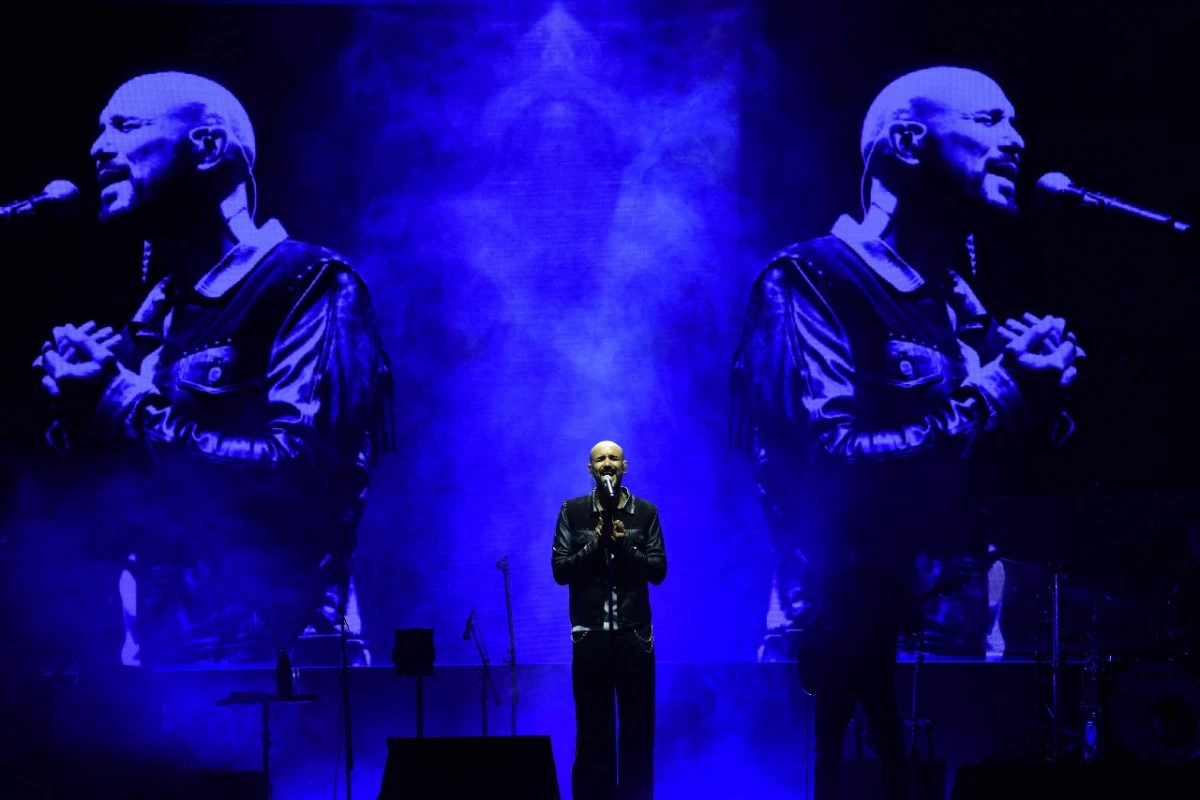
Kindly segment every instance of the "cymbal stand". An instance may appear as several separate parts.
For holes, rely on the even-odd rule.
[[[1061,647],[1060,590],[1067,576],[1061,572],[1061,565],[1051,564],[1052,573],[1049,583],[1049,608],[1044,610],[1048,613],[1051,630],[1050,655],[1050,699],[1046,701],[1043,694],[1041,637],[1038,631],[1045,620],[1044,615],[1034,627],[1034,683],[1037,696],[1034,720],[1021,739],[984,760],[996,760],[1014,751],[1028,759],[1056,761],[1064,754],[1060,745],[1059,682],[1061,663]]]
[[[917,640],[916,656],[913,665],[913,669],[910,714],[910,736],[908,746],[908,756],[912,761],[920,760],[921,754],[918,745],[918,737],[920,730],[924,728],[926,735],[926,748],[925,757],[930,760],[934,759],[933,744],[933,720],[918,718],[918,677],[921,667],[925,662],[925,648],[924,630],[916,631]]]
[[[1091,629],[1088,634],[1088,644],[1085,658],[1080,707],[1083,734],[1082,738],[1083,758],[1086,762],[1100,757],[1100,747],[1098,726],[1099,720],[1099,683],[1100,657],[1098,646],[1097,612],[1099,591],[1092,591]]]
[[[1051,749],[1050,753],[1052,758],[1058,753],[1059,739],[1059,710],[1058,706],[1059,692],[1059,672],[1061,663],[1060,642],[1060,573],[1056,565],[1052,578],[1052,611],[1051,672],[1051,704],[1050,708],[1051,722]]]

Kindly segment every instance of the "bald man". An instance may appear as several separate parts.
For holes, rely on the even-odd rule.
[[[256,138],[245,108],[227,89],[201,76],[168,71],[137,77],[118,88],[102,112],[91,152],[99,182],[101,222],[124,226],[145,240],[142,276],[152,288],[132,319],[118,334],[90,323],[57,327],[35,365],[59,419],[49,437],[60,452],[95,451],[111,454],[95,514],[133,533],[133,553],[119,583],[128,634],[121,659],[127,664],[272,663],[278,649],[293,647],[300,634],[358,634],[359,624],[350,571],[357,523],[365,502],[368,470],[389,442],[390,373],[366,287],[344,258],[323,248],[293,240],[276,219],[258,227],[254,219]]]
[[[919,553],[962,552],[974,472],[993,448],[1061,440],[1064,393],[1076,375],[1080,352],[1061,318],[1029,315],[997,325],[966,282],[975,271],[973,233],[982,223],[1011,217],[1017,210],[1015,187],[1025,143],[1017,130],[1013,105],[993,79],[972,70],[938,67],[907,74],[884,88],[866,115],[861,134],[863,219],[839,218],[830,235],[786,248],[773,259],[753,286],[732,376],[736,433],[755,464],[758,487],[777,558],[776,604],[771,621],[777,632],[794,632],[804,685],[816,695],[817,798],[835,798],[842,739],[857,702],[863,705],[883,767],[888,798],[905,796],[904,754],[892,675],[898,633],[920,627],[907,569]]]
[[[666,556],[657,509],[651,502],[633,495],[623,483],[629,465],[619,444],[604,440],[590,450],[587,470],[596,484],[589,494],[566,501],[559,514],[552,549],[552,572],[558,585],[568,585],[573,656],[572,672],[576,717],[576,752],[572,775],[573,796],[578,800],[600,799],[647,800],[653,796],[653,762],[655,711],[655,657],[648,584],[660,585],[666,577]]]

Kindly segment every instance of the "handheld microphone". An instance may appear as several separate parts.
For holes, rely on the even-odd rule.
[[[1145,209],[1109,196],[1083,188],[1075,184],[1064,173],[1052,172],[1041,176],[1036,185],[1036,196],[1043,204],[1054,205],[1064,204],[1074,207],[1098,209],[1154,222],[1168,227],[1174,231],[1182,233],[1191,231],[1192,226],[1169,215]]]
[[[615,497],[614,484],[613,476],[607,474],[602,476],[602,480],[607,490],[609,497],[611,498]]]
[[[472,609],[466,621],[465,628],[462,637],[464,641],[470,640],[471,636],[472,624],[476,616],[476,611]]]
[[[64,180],[55,180],[47,184],[43,191],[33,196],[0,207],[0,225],[52,212],[59,218],[66,218],[78,211],[80,195],[79,189],[71,182]]]

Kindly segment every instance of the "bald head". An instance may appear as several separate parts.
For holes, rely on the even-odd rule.
[[[107,116],[117,112],[130,116],[150,119],[174,117],[205,125],[218,125],[227,129],[231,145],[236,145],[245,155],[248,165],[253,165],[256,153],[254,132],[248,115],[241,103],[229,90],[214,81],[194,74],[179,72],[161,72],[140,76],[130,80],[116,90],[102,115]]]
[[[91,149],[100,184],[101,220],[120,218],[141,221],[147,235],[175,220],[182,220],[231,198],[233,205],[245,207],[244,183],[254,183],[252,170],[256,155],[254,131],[243,105],[223,86],[206,78],[182,72],[164,72],[139,76],[118,87],[101,113],[99,133]]]
[[[605,475],[610,475],[614,478],[615,486],[620,486],[622,479],[628,468],[622,448],[613,441],[605,440],[596,444],[590,451],[588,467],[589,474],[599,483]]]
[[[973,70],[955,67],[939,66],[911,72],[893,81],[884,88],[871,104],[864,121],[860,141],[860,150],[865,162],[873,147],[886,140],[889,128],[894,122],[911,121],[926,123],[937,115],[955,111],[964,112],[978,108],[1011,107],[998,84],[988,76]]]
[[[864,120],[860,138],[860,150],[866,169],[864,175],[881,182],[880,186],[872,185],[872,192],[885,190],[898,199],[919,198],[914,207],[943,218],[943,223],[952,217],[969,226],[984,215],[999,211],[1011,214],[1016,211],[1015,185],[1024,143],[1014,125],[1015,109],[995,80],[979,72],[965,68],[938,66],[911,72],[889,83],[873,101]]]
[[[593,459],[600,453],[613,452],[623,457],[623,449],[616,442],[605,440],[596,444],[590,451],[589,457]]]

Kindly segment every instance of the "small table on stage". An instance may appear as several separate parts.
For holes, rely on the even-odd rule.
[[[261,705],[262,731],[262,758],[266,797],[270,799],[272,792],[269,767],[269,750],[271,741],[269,734],[269,708],[272,703],[308,703],[316,700],[318,695],[310,694],[283,696],[260,692],[246,691],[230,692],[230,696],[216,701],[216,706]]]

